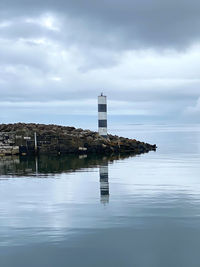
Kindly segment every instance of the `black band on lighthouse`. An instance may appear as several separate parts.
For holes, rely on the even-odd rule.
[[[107,112],[107,105],[105,104],[98,104],[98,112]]]
[[[107,127],[107,120],[99,120],[98,122],[98,126],[101,127]]]

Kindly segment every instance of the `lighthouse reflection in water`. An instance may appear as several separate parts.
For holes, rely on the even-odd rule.
[[[105,158],[103,162],[99,167],[100,184],[100,191],[101,199],[101,203],[105,204],[108,203],[109,203],[109,189],[108,172],[108,160],[107,162]]]

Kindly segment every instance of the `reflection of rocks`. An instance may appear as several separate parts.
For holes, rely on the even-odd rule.
[[[77,129],[73,127],[69,127],[53,125],[33,124],[27,124],[20,123],[16,124],[0,124],[0,154],[4,155],[7,154],[31,154],[35,153],[35,147],[34,132],[37,136],[37,146],[39,154],[70,154],[68,153],[79,154],[99,153],[106,154],[115,153],[132,152],[136,154],[144,153],[156,149],[156,146],[130,139],[111,135],[108,135],[108,139],[103,138],[98,133],[89,130]]]
[[[0,157],[0,175],[7,174],[22,175],[31,174],[35,175],[36,174],[46,174],[50,173],[53,174],[65,172],[73,172],[77,170],[88,168],[97,167],[105,163],[105,158],[100,155],[95,155],[91,154],[87,156],[85,155],[59,155],[61,156],[53,155],[41,155],[37,157],[32,156],[24,157]],[[112,161],[129,157],[132,154],[123,154],[119,155],[111,155],[106,158],[107,162],[112,162]]]
[[[109,180],[108,175],[108,162],[106,161],[99,166],[100,183],[100,187],[101,201],[104,205],[105,204],[109,202],[109,183],[108,178]]]
[[[9,156],[4,157],[0,158],[0,175],[5,174],[10,174],[16,172],[17,172],[18,167],[20,164],[20,162],[19,157],[15,156],[17,157]]]

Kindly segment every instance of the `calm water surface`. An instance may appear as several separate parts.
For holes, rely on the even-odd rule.
[[[121,129],[112,129],[113,133],[158,144],[158,151],[132,157],[116,157],[110,158],[102,157],[45,157],[24,159],[14,158],[0,161],[0,267],[41,267],[45,266],[94,267],[133,267],[189,267],[199,266],[200,260],[200,126],[157,126],[129,125]]]

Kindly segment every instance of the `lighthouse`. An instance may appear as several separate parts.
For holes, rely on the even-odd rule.
[[[102,92],[100,96],[98,96],[98,129],[99,135],[100,135],[105,138],[107,138],[107,100],[106,96],[102,95],[104,94]]]

